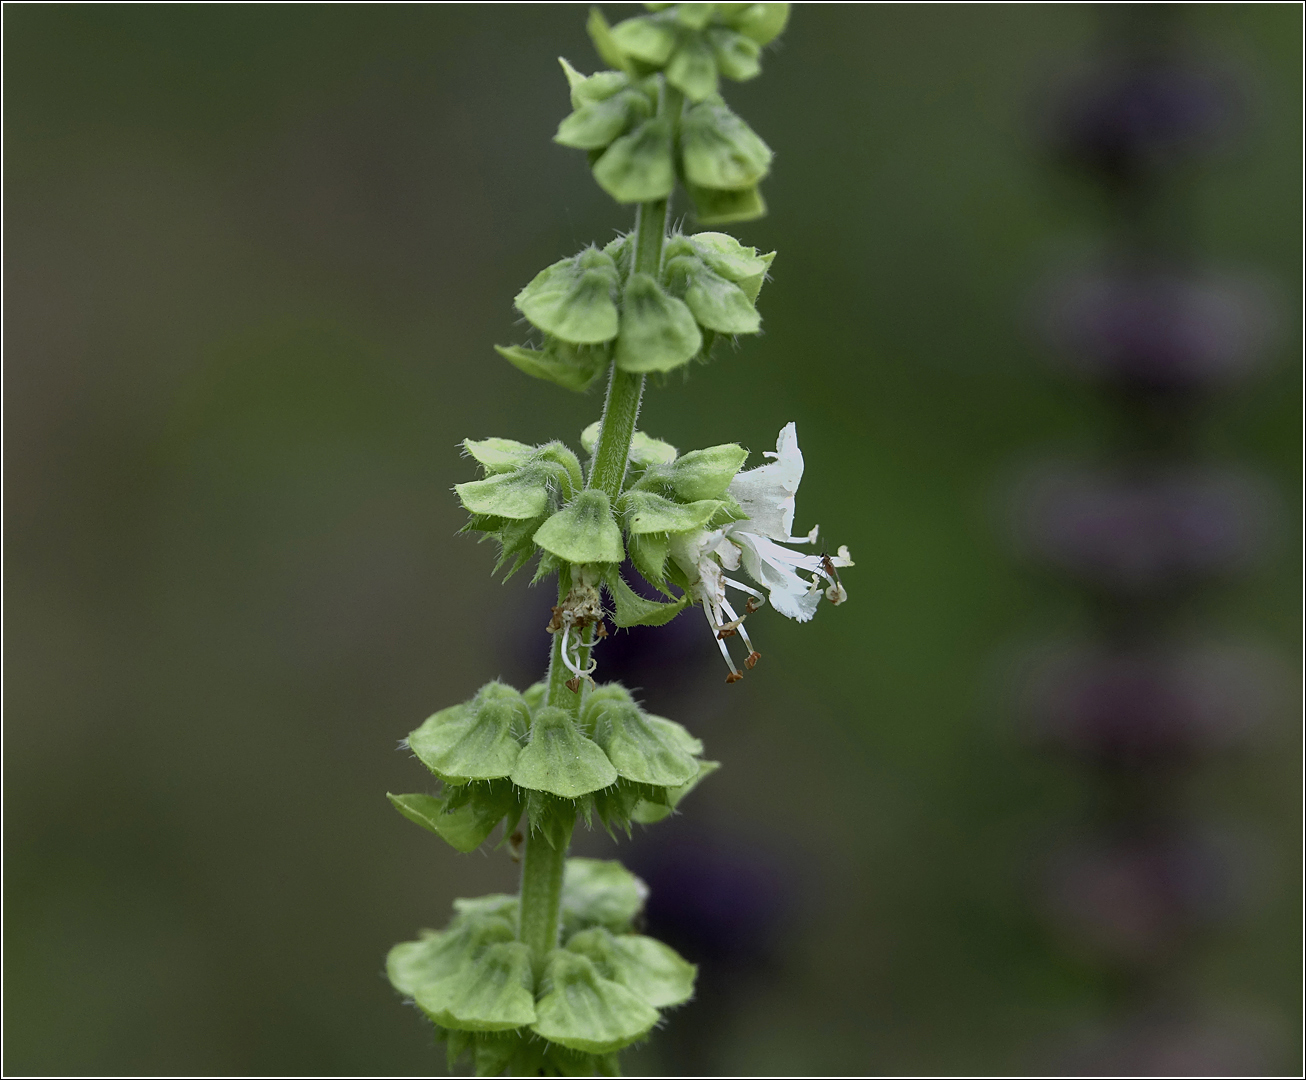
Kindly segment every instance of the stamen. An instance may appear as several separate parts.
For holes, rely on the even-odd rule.
[[[764,594],[740,582],[723,575],[722,580],[727,584],[739,591],[746,593],[755,598],[765,603],[766,598]]]
[[[748,634],[743,625],[744,621],[744,617],[736,614],[727,601],[723,601],[723,606],[728,614],[732,617],[733,621],[732,626],[736,627],[751,655],[758,655],[754,649]],[[754,665],[745,660],[745,666],[750,668]]]
[[[718,636],[719,628],[713,619],[706,598],[702,605],[710,628],[721,652],[730,670],[726,682],[730,683],[742,678],[742,674],[738,671],[722,638]]]

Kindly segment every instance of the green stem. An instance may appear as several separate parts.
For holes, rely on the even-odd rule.
[[[563,876],[569,837],[555,848],[541,832],[527,835],[522,868],[519,910],[519,939],[532,948],[537,977],[549,952],[557,946]],[[603,491],[613,500],[620,494],[644,388],[644,375],[621,371],[613,363],[588,485]],[[634,271],[658,276],[660,270],[662,249],[667,226],[668,202],[667,198],[639,204],[636,219]],[[566,687],[569,673],[562,660],[562,634],[555,634],[549,664],[547,704],[563,708],[578,717],[585,687],[575,694]],[[659,111],[672,117],[675,139],[683,106],[683,94],[664,84]],[[559,604],[566,598],[560,581]]]
[[[523,859],[520,892],[519,939],[531,948],[537,977],[541,974],[547,956],[558,944],[562,885],[569,837],[555,849],[541,832],[532,834],[527,840]]]
[[[613,500],[620,494],[639,411],[645,379],[644,375],[621,370],[613,362],[588,486],[602,490]],[[640,204],[637,208],[633,272],[660,275],[662,250],[666,232],[669,201],[665,198]],[[677,140],[680,116],[683,109],[683,93],[664,83],[659,104],[659,113],[672,118],[672,139]]]

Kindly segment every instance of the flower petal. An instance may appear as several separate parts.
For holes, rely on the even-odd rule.
[[[727,492],[738,501],[750,520],[737,526],[777,540],[789,540],[795,512],[795,496],[803,474],[804,462],[797,440],[795,423],[790,422],[779,433],[776,452],[765,455],[775,459],[771,463],[737,474],[730,484]]]

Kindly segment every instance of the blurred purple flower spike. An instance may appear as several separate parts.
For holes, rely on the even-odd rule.
[[[1110,764],[1139,764],[1228,749],[1242,742],[1266,720],[1277,702],[1278,678],[1272,658],[1252,647],[1208,644],[1116,651],[1088,646],[1065,651],[1040,663],[1026,686],[1025,710],[1034,738],[1087,758]]]
[[[1230,573],[1244,568],[1262,552],[1269,535],[1272,513],[1271,495],[1261,478],[1232,470],[1200,469],[1137,473],[1054,466],[1038,472],[1017,495],[1017,542],[1032,556],[1107,589],[1130,592],[1162,589],[1200,577]]]
[[[1263,357],[1272,331],[1272,310],[1266,294],[1253,283],[1235,278],[1151,271],[1138,273],[1100,272],[1083,274],[1066,281],[1051,298],[1045,329],[1051,344],[1082,374],[1151,390],[1175,392],[1227,386],[1248,374]]]
[[[1229,75],[1170,60],[1124,63],[1081,76],[1057,95],[1048,120],[1048,139],[1060,157],[1106,178],[1127,183],[1140,175],[1170,167],[1214,150],[1240,127],[1246,109],[1240,89]]]
[[[1089,1035],[1048,1065],[1049,1075],[1091,1076],[1255,1076],[1275,1073],[1281,1049],[1270,1019],[1230,1009],[1203,1005],[1174,1008],[1156,1007],[1143,1010],[1110,1029]]]
[[[1151,965],[1185,943],[1193,931],[1228,920],[1245,905],[1256,861],[1249,844],[1230,835],[1187,826],[1111,838],[1100,836],[1063,849],[1049,862],[1045,884],[1048,915],[1087,953],[1117,963]]]

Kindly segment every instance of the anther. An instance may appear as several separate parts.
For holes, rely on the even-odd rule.
[[[731,671],[726,677],[726,683],[731,684],[740,680],[743,678],[743,674],[736,671]]]
[[[744,664],[747,669],[752,669],[760,659],[760,653],[753,650],[745,660]]]

